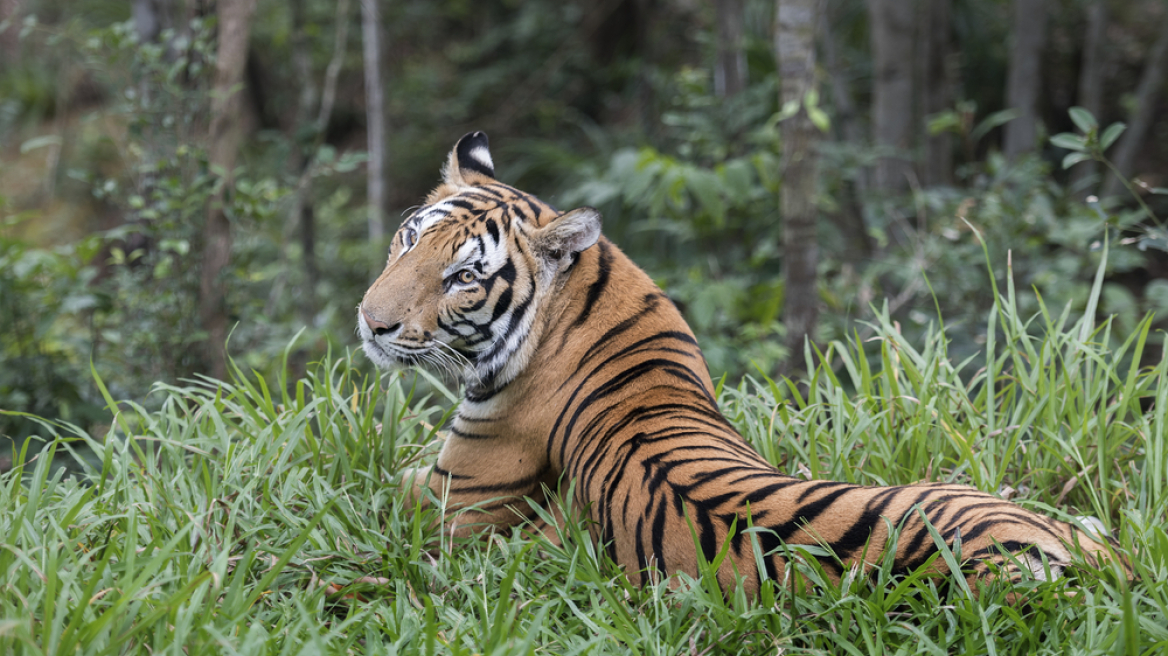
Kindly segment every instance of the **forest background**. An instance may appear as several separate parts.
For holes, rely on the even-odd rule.
[[[1048,308],[1084,311],[1104,242],[1111,245],[1098,315],[1115,317],[1115,336],[1129,335],[1148,312],[1168,326],[1168,236],[1157,216],[1168,214],[1168,92],[1168,5],[1160,0],[767,0],[439,1],[329,0],[0,0],[0,407],[98,428],[111,421],[90,369],[102,377],[114,397],[150,404],[150,387],[202,375],[226,377],[230,358],[242,371],[273,372],[287,353],[294,369],[355,345],[353,309],[380,265],[399,218],[435,185],[445,153],[465,131],[488,131],[500,179],[567,209],[587,203],[603,210],[606,232],[663,286],[696,331],[714,375],[799,375],[818,344],[869,336],[874,313],[885,307],[909,341],[943,319],[955,362],[981,348],[998,281],[1012,271],[1023,316]],[[21,416],[2,415],[0,434],[19,441],[37,428]]]

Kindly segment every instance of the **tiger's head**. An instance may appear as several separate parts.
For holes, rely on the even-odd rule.
[[[451,152],[443,171],[443,181],[401,225],[393,239],[385,269],[368,290],[358,308],[358,330],[366,355],[380,368],[421,365],[458,375],[472,388],[487,389],[507,384],[526,367],[543,328],[539,318],[558,289],[565,284],[580,253],[596,244],[600,236],[601,214],[590,206],[562,213],[539,199],[496,181],[486,134],[477,131],[462,137]]]

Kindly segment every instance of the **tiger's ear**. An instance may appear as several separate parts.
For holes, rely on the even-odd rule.
[[[555,218],[536,232],[534,240],[535,249],[548,259],[559,260],[587,249],[597,242],[601,233],[601,213],[593,207],[583,207],[565,213]]]
[[[489,149],[489,141],[485,132],[477,131],[465,135],[459,140],[449,155],[443,171],[444,183],[458,187],[472,186],[495,181],[493,162]]]

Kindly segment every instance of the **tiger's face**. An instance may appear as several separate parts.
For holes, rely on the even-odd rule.
[[[600,217],[591,207],[562,214],[536,198],[495,181],[485,133],[465,135],[449,156],[442,185],[400,227],[393,240],[386,267],[366,293],[358,311],[358,329],[366,355],[380,368],[421,365],[465,379],[472,387],[488,387],[508,382],[524,368],[537,318],[550,292],[569,274],[576,255],[599,239]]]

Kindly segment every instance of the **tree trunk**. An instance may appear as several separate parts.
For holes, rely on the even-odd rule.
[[[162,32],[165,20],[163,14],[163,8],[158,0],[134,0],[132,8],[132,15],[139,42],[146,43],[155,41]]]
[[[784,321],[787,331],[787,344],[790,354],[783,372],[793,374],[804,369],[803,347],[805,340],[813,336],[818,314],[817,267],[818,262],[816,195],[819,132],[810,119],[804,106],[798,113],[781,123],[782,167],[781,211],[784,240]],[[792,101],[803,102],[808,91],[814,88],[816,63],[815,38],[817,23],[821,14],[821,0],[776,0],[775,53],[781,81],[780,106]]]
[[[1127,122],[1127,128],[1120,140],[1113,158],[1114,165],[1125,178],[1131,178],[1134,172],[1136,155],[1148,139],[1148,135],[1155,118],[1154,113],[1158,95],[1168,68],[1168,13],[1166,13],[1156,41],[1151,49],[1136,92],[1134,105]],[[1112,174],[1108,179],[1104,189],[1105,195],[1115,195],[1123,189],[1122,181]]]
[[[831,10],[825,7],[821,35],[821,41],[824,63],[831,84],[834,113],[835,138],[854,148],[862,147],[866,142],[864,131],[848,82],[837,60],[836,44],[832,26]],[[867,189],[866,170],[858,166],[855,170],[855,179],[844,183],[837,210],[829,216],[846,243],[842,258],[844,262],[862,267],[872,254],[873,245],[865,224],[861,200]]]
[[[1014,0],[1013,42],[1007,80],[1006,105],[1018,112],[1018,116],[1005,125],[1003,151],[1010,160],[1022,154],[1033,152],[1036,146],[1038,129],[1037,100],[1041,85],[1041,58],[1044,45],[1047,19],[1046,0]]]
[[[926,117],[951,108],[953,101],[952,86],[949,74],[949,62],[951,39],[951,0],[926,0],[925,10],[922,15],[921,53],[922,67],[922,113]],[[952,135],[947,131],[934,135],[928,133],[926,120],[921,122],[925,125],[923,165],[921,178],[925,186],[946,185],[953,183]]]
[[[12,66],[18,63],[20,59],[20,48],[19,35],[21,28],[19,14],[20,4],[19,0],[0,0],[0,23],[8,22],[8,26],[0,35],[0,60],[5,67]]]
[[[387,199],[388,195],[386,180],[386,119],[384,95],[382,32],[380,24],[379,0],[361,0],[362,13],[364,74],[365,81],[368,155],[367,173],[368,232],[371,243],[381,244],[386,231]]]
[[[316,88],[312,81],[311,61],[307,54],[308,39],[304,11],[304,0],[295,0],[292,5],[294,38],[298,44],[297,49],[305,54],[294,56],[293,65],[303,83],[298,103],[295,132],[300,132],[303,126],[311,126],[312,138],[308,143],[294,143],[291,166],[296,176],[287,234],[294,229],[299,232],[304,278],[298,298],[298,308],[301,320],[306,326],[313,323],[317,312],[316,291],[319,280],[318,268],[315,256],[315,214],[309,194],[312,176],[311,161],[323,143],[335,103],[337,82],[347,48],[350,0],[338,0],[336,7],[335,32],[333,54],[327,67],[317,116],[310,120],[313,106],[316,102]]]
[[[230,262],[232,240],[230,223],[225,208],[242,136],[240,89],[246,62],[250,24],[257,0],[219,0],[218,46],[211,107],[208,162],[213,171],[221,172],[225,179],[209,203],[203,235],[203,251],[200,287],[200,317],[204,329],[208,333],[206,349],[212,377],[222,379],[227,376],[226,342],[228,334],[228,312],[223,274]]]
[[[714,77],[716,95],[722,97],[732,97],[746,88],[747,70],[745,52],[743,45],[743,0],[715,0],[715,7],[717,27],[717,60]]]
[[[834,124],[838,129],[838,138],[854,147],[861,147],[867,142],[848,80],[837,59],[837,47],[831,21],[826,14],[822,31],[822,47],[825,60],[824,64],[831,84],[834,113]],[[857,172],[856,187],[862,194],[867,187],[863,169],[859,169]]]
[[[315,251],[306,249],[305,236],[314,232],[314,226],[310,225],[314,217],[311,201],[308,197],[308,176],[316,135],[308,142],[302,136],[309,126],[315,127],[316,123],[313,112],[318,100],[312,67],[310,38],[307,32],[305,0],[292,0],[290,4],[293,49],[291,62],[300,86],[295,120],[292,129],[293,138],[288,166],[296,181],[293,191],[291,207],[284,235],[286,245],[295,230],[300,234],[305,273],[316,266],[309,254]],[[307,323],[315,313],[315,283],[305,280],[298,298],[301,321]],[[273,285],[273,293],[277,289],[284,290],[284,284]],[[286,261],[287,245],[281,257]]]
[[[909,154],[912,144],[913,114],[913,69],[914,3],[907,0],[868,0],[874,72],[872,120],[875,144],[887,152],[877,162],[873,183],[876,188],[889,191],[899,191],[906,187],[911,170]]]
[[[1078,105],[1086,109],[1098,119],[1102,120],[1104,71],[1107,51],[1105,40],[1108,21],[1106,0],[1094,0],[1087,10],[1087,27],[1078,86]],[[1079,191],[1084,196],[1089,194],[1098,174],[1098,163],[1093,160],[1088,160],[1073,166],[1071,174],[1071,186]]]

